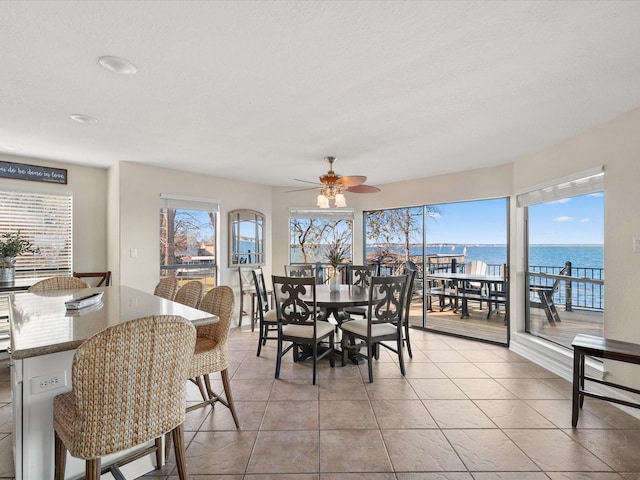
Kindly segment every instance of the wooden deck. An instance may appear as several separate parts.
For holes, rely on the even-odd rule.
[[[505,344],[507,343],[507,327],[505,323],[504,307],[502,305],[498,314],[493,314],[488,320],[486,304],[481,311],[477,302],[469,302],[469,318],[460,319],[460,312],[454,312],[450,309],[445,309],[442,313],[435,305],[433,311],[427,310],[426,327],[433,330]],[[562,321],[551,325],[548,321],[542,308],[531,308],[531,333],[569,348],[576,334],[581,333],[599,336],[603,336],[603,313],[583,310],[576,310],[569,312],[560,307],[559,312]],[[413,301],[411,307],[410,323],[415,326],[422,327],[422,301]]]

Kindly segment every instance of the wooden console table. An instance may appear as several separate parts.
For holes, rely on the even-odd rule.
[[[608,339],[602,337],[579,334],[574,339],[572,343],[574,350],[572,413],[572,426],[576,427],[580,410],[583,404],[585,395],[591,397],[635,408],[640,408],[640,404],[633,402],[596,393],[585,389],[585,380],[597,383],[632,393],[640,394],[640,390],[587,376],[585,372],[585,356],[589,356],[636,364],[640,364],[640,345],[632,343]]]

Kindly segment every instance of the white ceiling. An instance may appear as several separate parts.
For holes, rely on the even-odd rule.
[[[292,178],[315,180],[328,169],[323,156],[336,155],[335,172],[344,175],[368,175],[368,184],[377,184],[511,162],[640,106],[640,1],[502,1],[480,2],[448,1],[240,1],[234,2],[64,1],[0,1],[0,153],[100,166],[130,161],[273,185],[301,185]],[[111,54],[131,60],[139,69],[135,76],[116,75],[99,67],[98,57]],[[76,124],[68,116],[77,113],[97,117],[99,124]]]

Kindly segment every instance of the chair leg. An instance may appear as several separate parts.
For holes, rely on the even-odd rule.
[[[257,351],[256,356],[260,357],[261,349],[263,342],[266,344],[266,340],[265,340],[267,333],[266,329],[266,325],[263,325],[261,321],[259,327],[259,338]]]
[[[399,330],[398,335],[397,347],[399,360],[400,368],[401,372],[404,377],[405,372],[404,359],[402,345],[403,342],[402,337],[402,332],[400,331]]]
[[[375,347],[375,345],[371,345],[370,341],[367,344],[367,354],[369,381],[371,383],[373,383],[373,373],[372,369],[373,359],[373,355]]]
[[[317,360],[318,351],[317,353],[318,345],[317,341],[316,340],[313,344],[312,348],[313,362],[313,371],[312,384],[315,385],[316,383],[317,368],[317,364],[318,358]]]
[[[275,379],[279,378],[280,370],[281,366],[282,350],[283,348],[282,341],[279,337],[278,339],[277,356],[276,364]]]
[[[101,467],[101,458],[94,458],[92,459],[87,459],[85,463],[85,480],[99,480],[101,475],[100,473]]]
[[[348,336],[344,330],[342,334],[341,345],[342,354],[341,365],[342,367],[346,366],[347,357],[348,341]]]
[[[412,358],[412,352],[411,348],[409,332],[410,328],[409,327],[409,323],[408,318],[405,322],[405,333],[406,343],[408,351],[409,357]]]
[[[204,384],[203,385],[203,380],[202,376],[198,376],[197,378],[196,376],[196,382],[199,388],[203,401],[207,401],[209,398],[207,391]]]
[[[330,353],[329,351],[330,359],[330,367],[333,368],[335,367],[334,348],[334,335],[332,332],[329,337],[330,347]]]
[[[188,480],[187,470],[186,463],[186,455],[184,443],[184,427],[182,423],[172,430],[172,436],[174,445],[176,464],[179,477],[180,480]]]
[[[232,414],[236,428],[240,428],[235,408],[233,401],[229,379],[228,369],[221,370],[221,374],[223,385],[223,387],[228,404],[230,410]]]
[[[162,443],[163,436],[162,436],[155,439],[156,452],[156,469],[157,469],[161,468],[163,461],[163,457],[162,453],[163,441]]]
[[[65,446],[61,439],[59,438],[58,434],[54,430],[54,440],[55,444],[54,448],[55,452],[55,465],[54,472],[55,470],[54,479],[57,480],[64,480],[66,465],[66,455],[67,451]]]

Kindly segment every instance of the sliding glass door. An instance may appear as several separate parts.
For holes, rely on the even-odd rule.
[[[366,262],[380,264],[382,274],[402,273],[406,260],[415,263],[419,271],[413,296],[410,319],[411,326],[504,344],[508,343],[507,253],[508,199],[494,199],[364,212]],[[455,279],[454,275],[473,276],[474,280],[466,281]]]

